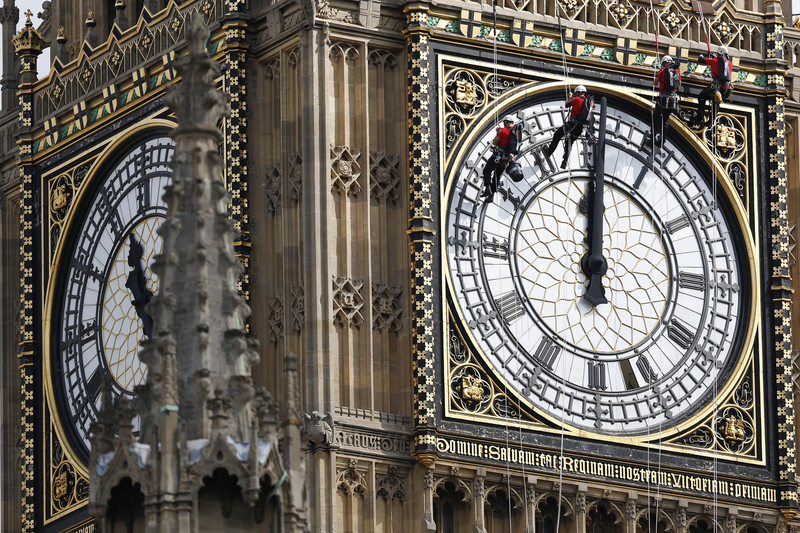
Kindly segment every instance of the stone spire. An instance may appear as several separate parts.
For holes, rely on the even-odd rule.
[[[87,29],[84,40],[90,47],[95,48],[99,45],[99,37],[95,31],[96,21],[94,18],[92,9],[90,10],[86,19],[85,22]]]
[[[56,57],[60,62],[62,66],[63,66],[70,62],[70,55],[68,50],[66,46],[67,38],[64,33],[64,27],[60,26],[56,39],[58,46],[57,45]]]
[[[125,13],[126,7],[124,0],[116,0],[114,6],[116,12],[116,16],[114,22],[123,33],[129,26],[128,19]]]
[[[249,369],[259,360],[253,340],[247,337],[243,326],[251,311],[236,290],[237,279],[243,269],[233,250],[235,230],[227,215],[228,193],[224,183],[217,143],[221,134],[216,124],[229,110],[227,95],[215,89],[220,70],[206,51],[208,32],[200,16],[193,16],[187,27],[188,55],[175,66],[181,81],[170,89],[164,101],[175,113],[179,126],[171,133],[176,143],[171,184],[165,191],[168,213],[159,230],[164,245],[161,253],[157,255],[151,269],[159,276],[160,289],[146,308],[153,320],[153,335],[142,342],[141,359],[148,367],[146,383],[137,388],[136,411],[141,416],[139,442],[134,441],[129,422],[134,411],[121,402],[114,417],[119,432],[109,452],[104,424],[92,439],[93,457],[90,467],[90,512],[105,530],[112,530],[117,512],[113,506],[129,501],[118,496],[121,490],[141,491],[145,504],[141,512],[147,533],[170,531],[197,531],[200,523],[207,529],[225,529],[233,508],[236,531],[260,531],[268,495],[278,494],[284,523],[289,510],[305,505],[299,446],[293,445],[291,469],[282,461],[275,432],[278,409],[267,391],[253,386]],[[287,480],[294,481],[299,498],[290,495]],[[288,532],[307,531],[305,525],[283,529]],[[305,524],[304,520],[289,520],[293,524]],[[219,508],[220,497],[228,502]],[[109,417],[104,406],[103,421]]]

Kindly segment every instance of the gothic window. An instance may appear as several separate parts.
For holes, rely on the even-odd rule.
[[[710,519],[701,518],[691,524],[688,528],[688,533],[714,533],[714,528]]]
[[[457,489],[456,485],[452,482],[446,481],[436,489],[434,497],[434,520],[437,526],[437,533],[455,533],[467,530],[467,523],[468,515],[467,508],[464,501],[465,495],[462,491]]]
[[[571,526],[566,516],[568,509],[564,503],[559,507],[557,498],[554,496],[549,496],[544,501],[540,502],[537,508],[536,519],[536,531],[543,533],[556,533],[556,531],[571,531]],[[559,511],[561,515],[560,521],[558,519]]]
[[[660,520],[657,520],[655,511],[647,514],[642,515],[637,522],[637,533],[665,533],[669,526],[662,516]]]
[[[621,533],[622,529],[622,520],[615,516],[608,505],[605,503],[601,502],[590,508],[587,514],[587,523],[586,527],[587,533]]]

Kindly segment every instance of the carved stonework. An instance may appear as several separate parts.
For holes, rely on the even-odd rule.
[[[352,149],[343,145],[331,146],[331,188],[332,192],[336,192],[343,193],[347,195],[356,196],[361,190],[361,185],[359,181],[361,174],[361,167],[360,162],[361,154],[361,150],[357,149]]]
[[[636,500],[632,499],[629,499],[626,504],[626,518],[633,520],[636,518],[637,510]]]
[[[373,283],[373,329],[385,330],[397,333],[402,331],[402,313],[403,311],[400,296],[402,292],[402,287],[398,286],[389,286],[385,284]]]
[[[289,185],[289,198],[298,202],[300,200],[302,189],[302,159],[300,153],[298,152],[289,157],[289,173],[288,177]]]
[[[268,311],[267,322],[269,326],[269,340],[272,344],[277,345],[283,333],[284,315],[284,308],[282,298],[279,296],[268,299],[267,303],[268,307]]]
[[[337,474],[337,489],[346,495],[364,497],[368,487],[367,481],[363,474],[356,469],[358,460],[351,460],[348,468],[340,470]]]
[[[292,331],[297,332],[302,331],[305,318],[304,289],[302,285],[297,285],[292,290],[292,297],[291,310],[292,314],[291,325]]]
[[[383,151],[370,151],[370,193],[372,198],[379,199],[383,199],[388,203],[390,202],[396,206],[400,197],[399,187],[400,179],[400,154],[387,154]]]
[[[413,450],[413,444],[412,439],[403,435],[399,435],[372,433],[352,428],[347,428],[343,426],[334,431],[334,441],[336,446],[342,448],[347,448],[374,453],[379,453],[386,456],[393,456],[401,458],[409,458]]]
[[[737,515],[733,514],[728,514],[726,518],[725,525],[725,533],[736,533],[737,523]]]
[[[335,42],[331,44],[329,56],[333,61],[338,62],[342,60],[352,64],[360,58],[360,51],[358,46],[347,42]]]
[[[383,497],[385,501],[390,502],[397,500],[402,502],[406,496],[403,482],[397,477],[397,469],[393,464],[389,468],[388,473],[377,481],[376,490],[376,495]]]
[[[333,436],[335,424],[330,412],[327,412],[324,417],[317,411],[312,411],[311,414],[304,414],[303,419],[304,427],[309,441],[315,445],[329,445],[333,443]]]
[[[267,165],[266,170],[265,183],[265,187],[267,199],[266,208],[269,215],[274,216],[281,204],[281,198],[282,180],[280,164],[279,162],[274,165]]]
[[[678,527],[685,528],[687,523],[686,508],[684,507],[679,507],[677,512],[676,519],[676,524]]]
[[[364,303],[364,299],[361,293],[363,285],[363,280],[347,277],[333,276],[333,285],[334,322],[342,327],[348,326],[354,328],[358,328],[363,324],[364,320],[362,310]]]

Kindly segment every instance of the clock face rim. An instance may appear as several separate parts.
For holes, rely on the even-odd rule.
[[[673,126],[671,140],[674,149],[691,161],[697,170],[716,170],[718,190],[722,192],[717,199],[731,229],[736,231],[732,241],[742,268],[740,285],[743,291],[741,310],[748,315],[736,329],[730,360],[717,376],[723,383],[717,393],[718,397],[728,396],[741,379],[748,365],[743,364],[754,350],[761,305],[760,287],[758,283],[760,272],[755,260],[757,248],[750,230],[748,216],[730,182],[724,179],[725,173],[703,142],[683,128]],[[714,407],[707,391],[699,397],[703,405],[682,414],[678,422],[662,429],[655,427],[646,434],[626,434],[622,431],[607,431],[574,425],[559,416],[545,411],[519,392],[483,352],[457,300],[450,271],[447,245],[440,236],[441,259],[444,282],[442,286],[444,331],[448,339],[450,328],[454,327],[469,349],[484,367],[484,371],[502,387],[507,388],[512,399],[553,427],[537,424],[526,426],[543,431],[561,431],[562,427],[571,434],[606,439],[612,435],[617,443],[638,444],[664,438],[684,431],[712,413]],[[441,128],[439,133],[440,159],[443,180],[440,189],[440,212],[443,235],[447,235],[446,228],[454,185],[475,144],[485,137],[495,125],[495,114],[505,116],[550,100],[563,100],[564,87],[562,82],[528,83],[509,91],[496,100],[495,105],[482,112],[464,132],[449,154],[445,154]],[[643,121],[645,114],[649,115],[650,102],[632,91],[623,90],[608,84],[581,81],[595,97],[595,103],[599,106],[600,96],[606,96],[610,106],[622,109]],[[473,419],[472,415],[455,411],[445,402],[445,417]],[[443,355],[445,368],[449,373],[451,365],[446,349]],[[527,425],[519,420],[514,424]]]
[[[69,212],[62,224],[62,237],[45,272],[49,272],[49,277],[45,278],[47,289],[44,305],[43,342],[43,381],[45,397],[52,426],[66,455],[71,458],[76,469],[88,477],[89,450],[77,445],[84,440],[69,417],[69,410],[65,403],[68,399],[60,374],[61,363],[54,358],[60,358],[58,351],[60,339],[62,307],[68,269],[63,268],[63,262],[70,260],[86,215],[81,209],[87,207],[94,199],[111,172],[135,150],[144,143],[169,136],[177,125],[168,119],[148,118],[137,125],[110,138],[94,159],[82,185],[71,203]],[[64,172],[63,167],[41,176],[43,186],[48,190],[56,177]],[[42,242],[48,242],[48,224],[42,224]],[[101,292],[105,292],[105,280]],[[81,164],[77,160],[74,165]]]

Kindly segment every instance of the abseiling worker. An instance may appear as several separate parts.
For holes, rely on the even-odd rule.
[[[486,203],[492,202],[493,196],[497,190],[500,178],[511,160],[512,156],[510,149],[512,142],[512,133],[514,122],[513,116],[508,115],[503,118],[503,126],[497,129],[497,133],[492,142],[493,147],[493,153],[483,170],[484,188],[481,198],[485,198]]]
[[[565,170],[572,145],[577,138],[581,135],[586,120],[582,118],[589,115],[583,112],[586,98],[586,88],[582,85],[578,85],[575,89],[574,93],[570,93],[564,107],[570,108],[570,116],[563,126],[556,131],[545,153],[549,158],[553,154],[558,144],[567,133],[568,135],[561,168]]]
[[[704,126],[706,109],[709,100],[713,100],[713,105],[715,106],[720,104],[729,97],[732,91],[732,61],[726,46],[720,46],[715,54],[712,54],[711,58],[706,58],[702,55],[699,56],[699,62],[705,62],[705,64],[711,67],[712,73],[712,82],[699,94],[699,109],[693,124],[695,128],[700,128]]]

